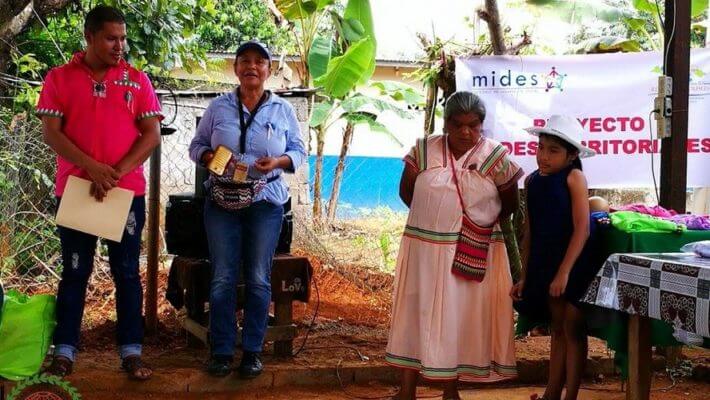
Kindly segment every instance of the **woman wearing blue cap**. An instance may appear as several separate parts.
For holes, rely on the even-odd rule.
[[[206,185],[209,194],[206,200],[204,216],[213,274],[210,291],[210,313],[209,332],[211,357],[207,371],[216,377],[230,374],[237,332],[236,313],[236,285],[242,271],[246,288],[246,299],[242,337],[243,355],[237,371],[242,378],[254,378],[262,372],[263,367],[260,358],[266,331],[271,294],[270,280],[272,260],[278,240],[283,216],[283,205],[288,199],[288,188],[281,174],[294,172],[304,162],[306,155],[305,146],[293,107],[286,101],[265,89],[264,84],[270,75],[271,55],[266,46],[256,41],[250,41],[238,46],[234,68],[239,84],[235,90],[212,101],[203,115],[189,149],[191,160],[207,167],[211,173]]]

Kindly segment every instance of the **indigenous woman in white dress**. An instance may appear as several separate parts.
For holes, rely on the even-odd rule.
[[[445,381],[444,399],[458,399],[457,381],[476,382],[493,382],[516,377],[513,331],[513,306],[509,294],[512,284],[507,253],[498,220],[511,214],[518,206],[517,183],[524,171],[510,160],[505,147],[481,134],[486,113],[484,103],[471,92],[456,92],[447,99],[444,114],[444,135],[435,135],[420,139],[405,159],[405,167],[400,184],[400,196],[410,209],[397,261],[393,310],[386,357],[388,363],[403,370],[399,399],[414,399],[419,375],[427,379]],[[477,234],[474,240],[475,256],[462,256],[456,249],[464,215]]]

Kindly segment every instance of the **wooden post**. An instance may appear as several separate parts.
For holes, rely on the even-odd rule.
[[[671,137],[662,139],[660,182],[660,205],[683,214],[686,210],[687,169],[688,108],[689,96],[690,42],[691,0],[677,0],[665,2],[664,48],[665,74],[673,78],[671,129]],[[681,347],[674,346],[665,349],[666,359],[667,364],[676,362],[681,352]]]
[[[285,301],[276,301],[274,305],[275,317],[277,326],[287,326],[293,324],[292,301],[289,299]],[[293,353],[293,339],[289,340],[278,340],[274,342],[274,352],[277,357],[292,357]]]
[[[690,0],[676,0],[665,2],[665,21],[664,60],[668,61],[665,74],[673,78],[672,110],[671,125],[671,137],[662,139],[660,183],[660,206],[673,209],[680,213],[684,213],[686,209],[688,115],[689,90],[690,42]]]
[[[160,176],[161,154],[161,145],[159,144],[154,150],[151,156],[150,161],[149,211],[148,216],[148,245],[146,281],[145,306],[146,334],[151,335],[157,333],[157,296],[159,253],[160,193]]]
[[[628,357],[629,361],[628,378],[628,382],[626,396],[626,400],[648,400],[650,395],[652,357],[650,333],[651,325],[650,320],[646,317],[635,315],[629,315],[628,340]]]
[[[146,280],[146,289],[144,306],[145,310],[146,334],[151,335],[157,333],[158,274],[159,264],[160,242],[160,202],[161,160],[161,145],[160,142],[153,152],[150,158],[149,196],[148,203],[149,208],[148,213],[148,246]],[[173,134],[177,129],[161,126],[161,137]]]

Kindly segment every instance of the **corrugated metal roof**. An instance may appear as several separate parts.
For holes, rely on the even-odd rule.
[[[392,67],[401,66],[416,67],[423,66],[424,62],[412,59],[396,58],[377,58],[376,61],[377,65],[384,66],[394,66]],[[216,58],[234,58],[234,51],[212,50],[207,53],[209,57]],[[300,60],[300,55],[285,55],[284,58],[288,61],[296,61]],[[279,60],[282,56],[277,54],[273,54],[273,60]]]

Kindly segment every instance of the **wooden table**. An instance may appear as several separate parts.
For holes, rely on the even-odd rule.
[[[306,257],[293,256],[289,254],[281,254],[274,257],[271,276],[272,294],[272,300],[274,304],[274,317],[267,329],[265,341],[274,341],[274,352],[277,357],[290,357],[293,352],[293,340],[297,335],[296,327],[293,322],[292,301],[308,302],[310,295],[310,285],[313,269]],[[175,257],[171,267],[171,274],[184,296],[184,305],[187,312],[182,321],[183,328],[194,338],[207,345],[209,332],[208,327],[209,315],[206,307],[209,300],[209,290],[211,275],[211,264],[206,260],[182,257]],[[245,303],[245,294],[244,285],[237,285],[237,310],[241,309]],[[238,329],[236,345],[241,344],[241,328]]]
[[[708,345],[710,336],[710,260],[683,253],[656,253],[654,254],[612,254],[606,261],[587,291],[583,301],[603,308],[620,311],[629,314],[628,341],[629,370],[627,396],[627,400],[647,400],[650,394],[651,378],[651,319],[660,320],[669,324],[675,329],[674,338],[697,345]]]

